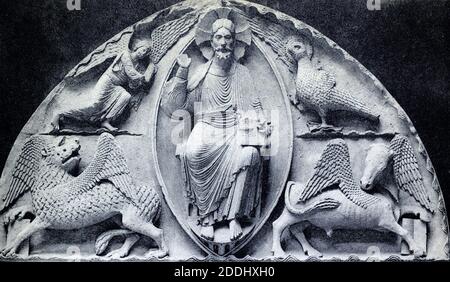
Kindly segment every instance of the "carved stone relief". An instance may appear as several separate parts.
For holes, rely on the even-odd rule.
[[[2,259],[69,259],[75,248],[83,260],[137,259],[148,260],[311,260],[384,259],[414,260],[448,259],[448,222],[441,191],[430,160],[409,118],[376,78],[336,44],[308,25],[269,8],[243,1],[186,1],[154,14],[126,29],[96,49],[74,68],[41,104],[18,137],[2,174],[0,191],[2,224],[0,240]]]

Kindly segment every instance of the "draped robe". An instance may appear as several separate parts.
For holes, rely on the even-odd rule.
[[[173,103],[181,95],[187,95],[186,99],[181,108],[188,110],[195,115],[195,125],[184,146],[185,150],[180,157],[185,175],[187,198],[196,206],[200,224],[204,226],[211,225],[217,222],[238,218],[243,219],[249,219],[255,215],[255,211],[259,203],[260,191],[260,183],[259,179],[261,165],[258,151],[254,148],[246,148],[241,145],[237,137],[238,130],[239,114],[251,109],[252,102],[256,94],[252,79],[247,68],[235,61],[227,75],[221,76],[213,73],[209,68],[211,61],[199,68],[187,86],[187,80],[173,81],[169,91],[164,96],[162,104]],[[236,181],[240,173],[246,173],[247,177],[243,184],[238,187]],[[186,93],[181,93],[187,89],[192,88]]]
[[[101,76],[97,82],[91,94],[90,99],[86,100],[87,105],[84,105],[83,101],[79,102],[77,106],[62,112],[61,115],[84,121],[89,121],[93,123],[97,123],[106,120],[115,121],[126,110],[130,103],[132,96],[124,87],[136,88],[142,84],[144,80],[144,75],[138,72],[135,68],[128,52],[125,52],[117,57],[113,63]]]

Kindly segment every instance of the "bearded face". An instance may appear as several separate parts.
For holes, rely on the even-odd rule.
[[[234,47],[234,40],[233,35],[231,31],[224,27],[220,27],[214,34],[212,38],[211,44],[214,50],[215,54],[216,57],[220,60],[225,60],[230,58],[232,54]]]

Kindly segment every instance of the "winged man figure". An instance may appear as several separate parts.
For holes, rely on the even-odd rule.
[[[87,97],[60,109],[54,115],[52,121],[52,132],[57,133],[63,128],[65,124],[82,122],[113,132],[119,129],[114,125],[123,121],[126,111],[132,106],[137,110],[144,95],[148,90],[152,80],[157,71],[157,64],[165,54],[178,40],[184,34],[193,26],[197,19],[197,15],[193,13],[188,13],[182,17],[160,24],[161,20],[156,19],[148,23],[144,20],[133,27],[132,31],[126,30],[116,38],[114,38],[97,49],[66,76],[72,80],[82,77],[85,74],[97,69],[106,62],[113,58],[113,62],[100,77]]]

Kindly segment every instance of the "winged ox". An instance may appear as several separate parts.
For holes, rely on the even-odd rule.
[[[319,257],[323,255],[309,243],[305,236],[304,231],[308,226],[313,225],[324,229],[329,237],[336,229],[346,229],[350,230],[367,229],[392,232],[400,236],[407,244],[416,257],[425,256],[425,250],[416,244],[410,233],[397,222],[399,218],[399,208],[393,200],[380,194],[373,194],[369,193],[381,173],[392,160],[394,173],[398,189],[409,193],[423,209],[430,213],[434,213],[434,205],[424,185],[413,150],[408,140],[405,136],[398,135],[392,139],[389,148],[382,154],[373,154],[375,146],[369,150],[366,160],[366,167],[369,162],[373,162],[361,181],[361,187],[354,179],[348,146],[343,139],[334,139],[327,144],[316,165],[313,174],[306,185],[296,182],[289,182],[286,187],[285,194],[285,208],[280,216],[273,224],[273,242],[272,251],[275,256],[283,256],[284,252],[281,245],[281,236],[284,230],[288,228],[301,245],[306,255]]]

